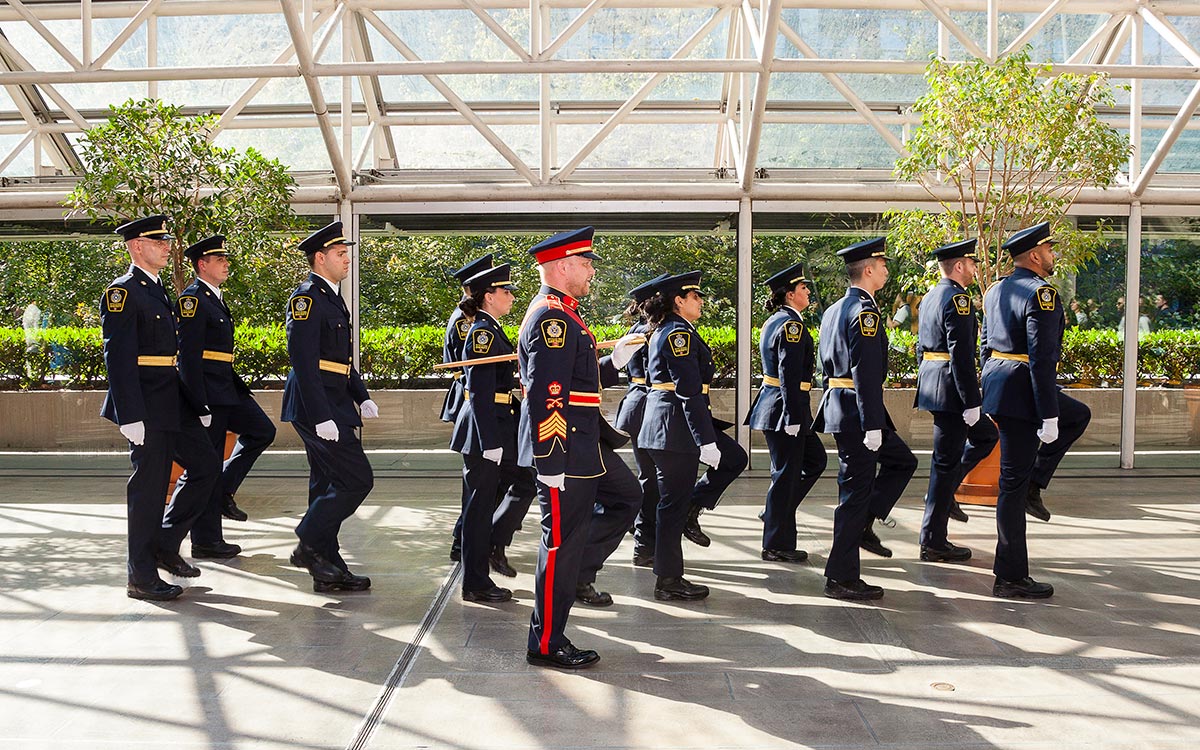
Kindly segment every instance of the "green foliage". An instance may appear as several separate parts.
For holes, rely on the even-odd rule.
[[[1102,121],[1096,110],[1116,103],[1106,74],[1054,74],[1050,64],[1032,64],[1028,47],[993,64],[980,60],[954,64],[936,57],[928,64],[925,77],[930,90],[912,106],[922,119],[894,168],[896,178],[921,183],[947,215],[933,218],[918,210],[900,210],[887,213],[895,241],[894,250],[923,261],[931,247],[963,237],[978,237],[980,245],[979,282],[984,290],[1008,270],[1011,261],[999,246],[1009,231],[1045,220],[1052,220],[1064,271],[1086,263],[1103,237],[1103,227],[1088,234],[1075,229],[1063,218],[1080,191],[1086,186],[1106,187],[1112,184],[1131,151],[1127,138]],[[957,197],[946,200],[936,187],[948,183]]]
[[[40,241],[24,241],[17,243],[6,243],[0,250],[0,308],[8,320],[19,321],[23,311],[31,302],[41,310],[43,323],[50,326],[98,323],[98,302],[105,288],[112,279],[122,274],[130,262],[123,245],[117,242]]]
[[[251,148],[241,153],[234,149],[217,147],[211,141],[219,116],[183,117],[180,107],[152,99],[132,100],[110,107],[110,119],[87,130],[77,145],[88,169],[66,200],[73,213],[85,215],[94,222],[109,224],[157,212],[169,216],[176,239],[172,247],[171,278],[177,293],[184,288],[192,276],[190,265],[181,254],[187,245],[213,234],[225,234],[233,251],[261,251],[283,260],[288,242],[270,234],[301,226],[289,203],[295,183],[284,164]]]

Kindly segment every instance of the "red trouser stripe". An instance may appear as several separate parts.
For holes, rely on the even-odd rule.
[[[561,543],[559,499],[559,488],[549,487],[551,522],[551,545],[548,551],[544,580],[543,599],[544,616],[542,620],[543,630],[540,641],[540,650],[542,654],[549,654],[549,642],[553,619],[554,578],[556,557],[557,551]]]

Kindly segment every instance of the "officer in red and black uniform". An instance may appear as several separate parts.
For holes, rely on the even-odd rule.
[[[1001,461],[997,509],[998,541],[994,565],[993,595],[1004,598],[1044,599],[1053,595],[1053,586],[1030,578],[1024,512],[1033,486],[1044,486],[1069,448],[1083,433],[1090,420],[1090,410],[1080,402],[1065,395],[1055,383],[1065,325],[1064,311],[1057,290],[1045,279],[1053,273],[1055,259],[1049,223],[1041,223],[1013,234],[1002,246],[1011,254],[1015,267],[1014,272],[989,288],[984,299],[985,319],[981,338],[983,411],[994,419],[999,431]]]
[[[578,312],[578,299],[588,293],[593,275],[592,227],[554,235],[529,250],[537,260],[543,283],[521,323],[518,347],[520,377],[525,393],[519,424],[519,464],[535,468],[542,515],[542,537],[535,576],[535,604],[528,637],[527,661],[535,665],[574,669],[590,667],[600,659],[595,651],[577,649],[564,634],[567,617],[574,600],[600,477],[606,472],[600,448],[600,373],[595,338]]]
[[[809,292],[802,264],[794,264],[766,280],[771,293],[767,307],[773,313],[764,324],[760,335],[760,351],[763,367],[763,384],[747,417],[746,425],[763,432],[771,458],[771,485],[767,493],[763,515],[764,527],[761,557],[768,561],[799,563],[808,559],[807,551],[797,549],[796,509],[827,467],[827,455],[819,437],[812,429],[810,394],[815,364],[815,347],[802,313],[809,305]]]
[[[101,415],[118,425],[129,444],[133,473],[127,485],[128,535],[128,597],[137,599],[168,600],[180,596],[182,587],[164,582],[157,573],[159,567],[179,577],[195,577],[201,573],[178,554],[183,539],[206,506],[220,472],[220,460],[203,427],[212,418],[202,398],[185,384],[177,368],[177,324],[172,302],[158,275],[169,264],[171,240],[165,216],[155,215],[125,223],[115,230],[125,241],[132,262],[129,271],[109,284],[100,305],[108,389]],[[185,469],[164,512],[163,501],[169,485],[172,459]]]
[[[834,435],[839,453],[839,503],[834,514],[833,540],[827,561],[825,595],[837,599],[866,600],[882,598],[883,588],[867,584],[860,576],[859,547],[885,557],[892,555],[872,529],[873,521],[887,518],[915,471],[918,460],[897,433],[884,405],[883,388],[887,373],[888,341],[883,319],[874,297],[888,280],[884,237],[859,242],[838,252],[846,264],[850,285],[846,294],[824,312],[817,349],[826,385],[814,428]]]
[[[921,303],[917,355],[919,367],[915,408],[931,412],[934,422],[933,449],[925,512],[920,533],[920,559],[934,562],[960,562],[970,559],[972,550],[948,542],[947,528],[956,490],[965,475],[990,453],[998,440],[996,428],[988,418],[981,418],[981,397],[977,367],[977,321],[966,287],[974,280],[976,269],[976,238],[940,246],[933,253],[941,268],[942,278],[924,297]]]
[[[198,558],[230,558],[242,552],[240,546],[224,541],[221,516],[245,522],[247,515],[236,504],[234,496],[257,459],[275,439],[275,427],[255,400],[249,388],[234,370],[234,319],[219,287],[229,278],[229,262],[223,236],[215,235],[193,244],[185,252],[198,276],[177,300],[179,322],[179,370],[184,383],[207,404],[212,413],[212,423],[206,428],[218,456],[223,456],[227,431],[238,436],[233,452],[224,464],[220,480],[216,482],[208,505],[192,528],[192,556]]]
[[[342,222],[334,222],[309,235],[298,247],[307,255],[312,272],[287,301],[286,330],[291,369],[284,387],[281,421],[291,422],[303,442],[310,467],[309,507],[295,531],[300,541],[290,557],[292,564],[309,570],[315,592],[360,591],[370,588],[370,578],[352,574],[340,553],[338,534],[343,522],[353,514],[373,487],[373,472],[355,429],[362,426],[361,418],[375,418],[379,413],[352,361],[351,315],[340,293],[340,283],[349,275],[351,242],[344,237]]]

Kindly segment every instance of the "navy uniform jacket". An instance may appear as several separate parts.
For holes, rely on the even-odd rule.
[[[285,386],[282,405],[282,421],[315,425],[330,420],[341,426],[361,427],[361,419],[355,405],[368,400],[369,395],[357,370],[353,367],[350,314],[343,301],[323,278],[313,273],[289,297],[286,319],[287,341],[291,367]]]
[[[1063,307],[1056,289],[1031,270],[1018,268],[988,290],[984,302],[985,313],[981,345],[983,364],[983,411],[988,414],[1038,421],[1060,416],[1055,378],[1065,326]],[[995,357],[996,352],[1027,355],[1029,363]]]
[[[716,442],[716,430],[711,412],[708,391],[715,372],[715,366],[709,348],[692,325],[673,312],[653,333],[648,344],[648,376],[651,384],[673,384],[673,391],[651,388],[646,397],[643,419],[637,441],[640,448],[699,454],[699,446]]]
[[[456,307],[447,322],[443,343],[443,363],[455,362],[463,360],[464,344],[472,322]],[[441,421],[456,423],[458,414],[464,402],[464,385],[461,370],[452,371],[453,379],[446,393],[441,414]]]
[[[469,395],[458,413],[451,439],[450,448],[458,452],[471,455],[480,455],[486,450],[502,448],[507,455],[516,456],[516,407],[511,395],[514,384],[514,361],[467,366],[465,379],[465,390]],[[467,360],[514,353],[514,348],[498,322],[488,313],[480,311],[469,329],[462,356]],[[499,403],[496,398],[497,394],[508,403]]]
[[[823,315],[818,345],[820,359],[826,388],[814,429],[829,433],[895,429],[884,405],[882,388],[887,375],[888,340],[884,321],[873,299],[866,291],[856,287],[850,287],[845,296],[829,307]],[[854,388],[833,386],[830,381],[836,378],[853,380]]]
[[[209,406],[237,405],[251,391],[233,369],[234,338],[234,320],[227,306],[206,284],[197,279],[183,291],[176,304],[179,321],[179,372],[186,386]]]
[[[969,296],[961,285],[949,278],[942,278],[923,298],[921,304],[917,353],[919,367],[915,408],[927,411],[960,412],[980,406],[982,402],[976,364],[977,322]],[[925,359],[924,352],[948,355],[949,359]]]
[[[525,394],[519,421],[518,462],[520,466],[533,466],[539,475],[564,474],[569,477],[590,478],[603,475],[606,470],[601,457],[600,371],[595,338],[577,312],[578,301],[544,284],[531,302],[521,326],[518,347],[520,378]]]
[[[616,429],[635,436],[640,429],[642,421],[646,396],[649,390],[647,375],[648,369],[648,346],[642,346],[626,364],[626,370],[629,380],[628,388],[617,409],[614,422]],[[646,335],[648,326],[643,322],[637,322],[627,331],[627,335],[637,333]]]
[[[180,406],[186,402],[199,416],[209,413],[202,399],[186,387],[175,365],[139,365],[139,358],[148,357],[174,358],[177,353],[177,331],[174,311],[166,291],[159,282],[135,266],[131,266],[129,272],[113,281],[106,290],[100,305],[104,354],[109,386],[102,408],[102,416],[119,425],[143,422],[148,430],[179,431]]]
[[[799,313],[785,305],[771,315],[762,328],[760,340],[760,354],[763,365],[764,382],[747,417],[745,424],[756,430],[782,431],[788,425],[801,425],[801,434],[807,433],[811,426],[810,390],[815,364],[814,342]],[[770,383],[767,379],[778,380],[778,385]]]

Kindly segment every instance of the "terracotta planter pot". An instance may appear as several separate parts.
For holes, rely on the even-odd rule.
[[[970,472],[963,479],[955,495],[955,499],[961,504],[989,506],[996,506],[998,497],[998,484],[1000,472],[1000,447],[998,441],[993,450]]]
[[[171,475],[166,494],[166,502],[168,505],[176,483],[183,472],[183,468],[178,464],[173,462]],[[231,455],[239,435],[231,432],[227,432],[224,451],[224,459],[228,459]]]

